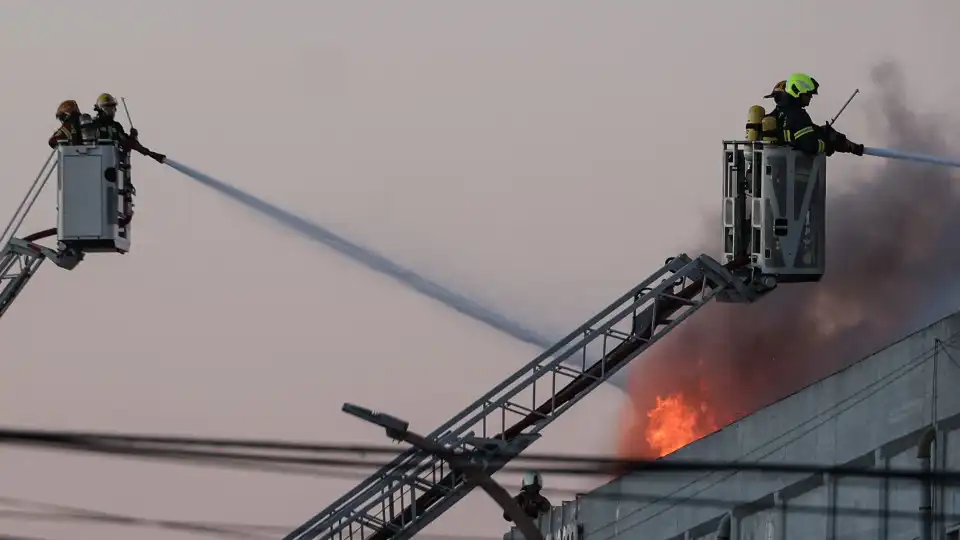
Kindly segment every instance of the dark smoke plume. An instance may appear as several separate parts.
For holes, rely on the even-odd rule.
[[[828,212],[827,273],[820,284],[785,284],[757,304],[747,305],[710,304],[639,359],[630,377],[631,416],[637,424],[621,432],[620,451],[635,456],[650,456],[652,452],[644,437],[646,412],[655,405],[655,397],[682,391],[693,403],[704,402],[715,415],[719,428],[846,366],[933,320],[929,306],[942,300],[941,295],[956,292],[960,254],[954,241],[960,229],[960,180],[952,169],[888,160],[869,178],[863,178],[838,194],[838,187],[851,179],[828,174]],[[854,141],[937,155],[950,155],[939,134],[943,126],[910,112],[900,71],[890,63],[873,69],[873,86],[880,95],[874,114],[887,124],[873,134],[849,134]],[[716,253],[716,243],[712,241],[707,249],[699,252]],[[708,238],[718,238],[715,226],[710,229]]]

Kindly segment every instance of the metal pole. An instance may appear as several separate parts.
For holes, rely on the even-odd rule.
[[[928,478],[923,481],[921,491],[921,503],[919,508],[921,516],[921,523],[920,540],[931,540],[932,534],[932,481]],[[931,449],[933,444],[936,439],[936,429],[931,427],[924,431],[918,443],[918,451],[917,456],[921,463],[922,474],[928,474],[931,469]]]
[[[855,89],[853,93],[844,104],[835,116],[828,122],[828,126],[832,126],[837,120],[842,113],[854,98],[859,92],[859,89]]]
[[[453,469],[464,474],[468,482],[479,486],[505,511],[528,540],[545,540],[541,532],[532,519],[527,516],[508,492],[468,458],[457,454],[442,445],[409,431],[407,422],[384,413],[378,413],[356,405],[345,403],[342,408],[343,411],[384,428],[388,436],[394,439],[406,442],[417,448],[433,454],[448,462]]]
[[[129,125],[132,130],[134,128],[133,124],[132,119],[130,115],[128,107],[125,101],[125,97],[121,97],[121,102],[124,109],[125,115],[127,116]]]

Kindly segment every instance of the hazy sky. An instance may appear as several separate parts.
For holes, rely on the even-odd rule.
[[[819,121],[831,117],[856,86],[862,92],[837,126],[859,142],[872,145],[864,106],[871,98],[868,71],[878,60],[897,60],[911,80],[912,101],[928,113],[953,113],[960,84],[949,33],[960,12],[953,0],[902,2],[853,1],[695,2],[407,2],[205,1],[46,3],[7,0],[0,9],[0,71],[5,76],[0,108],[8,136],[1,148],[0,212],[12,213],[46,155],[57,103],[72,97],[87,110],[101,91],[126,96],[145,145],[316,220],[552,335],[568,331],[680,251],[695,249],[718,205],[720,139],[741,136],[747,109],[790,71],[808,71],[823,85],[810,113]],[[408,419],[418,431],[429,431],[535,355],[534,351],[333,254],[287,234],[166,167],[137,155],[134,160],[138,196],[133,249],[127,256],[91,256],[72,273],[47,263],[0,324],[0,413],[6,425],[330,441],[386,442],[380,432],[338,412],[344,400],[375,407]],[[295,526],[350,488],[354,483],[2,450],[0,494],[161,518],[239,521]],[[547,430],[536,451],[610,452],[622,395],[605,387]],[[474,494],[427,531],[496,537],[506,529],[497,509],[481,494]],[[128,538],[130,529],[22,523],[0,522],[0,531],[60,538]],[[55,224],[51,189],[27,223],[25,233]],[[870,160],[841,156],[832,161],[833,178]],[[149,530],[134,533],[145,540],[201,537]]]

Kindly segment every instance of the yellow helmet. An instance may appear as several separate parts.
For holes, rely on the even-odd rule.
[[[786,80],[777,82],[770,93],[764,96],[764,98],[771,98],[776,97],[777,94],[785,91]]]
[[[63,120],[64,119],[74,114],[79,114],[79,106],[75,100],[64,100],[58,107],[56,113],[56,118]]]
[[[794,98],[798,98],[802,95],[807,94],[816,95],[818,92],[819,84],[815,79],[808,75],[800,73],[793,73],[785,80],[785,91]]]
[[[118,102],[110,93],[102,93],[98,97],[94,106],[94,110],[111,117],[115,113]]]

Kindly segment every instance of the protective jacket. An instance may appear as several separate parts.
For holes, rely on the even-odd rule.
[[[539,490],[535,491],[521,490],[519,494],[513,498],[514,500],[525,514],[532,519],[536,519],[543,514],[549,511],[551,507],[551,503],[547,498],[540,494]],[[508,514],[504,511],[503,518],[507,521],[512,521]]]
[[[768,118],[772,118],[775,124],[775,128],[762,131],[762,137],[764,141],[780,144],[784,144],[781,114],[782,114],[782,104],[789,97],[780,89],[775,88],[773,92],[765,97],[774,99],[775,103],[775,107],[771,111],[767,112],[763,118],[764,122]]]
[[[124,148],[128,150],[136,150],[140,153],[146,155],[149,151],[142,146],[138,141],[127,134],[123,126],[114,119],[102,116],[98,116],[93,119],[92,127],[95,131],[97,140],[110,140],[118,143]]]
[[[778,107],[778,124],[782,131],[783,141],[798,150],[810,155],[823,154],[830,155],[838,150],[837,145],[841,138],[845,141],[845,136],[831,130],[835,134],[840,137],[831,137],[826,129],[814,123],[805,108],[801,106],[798,100],[787,96]]]
[[[64,121],[52,136],[48,139],[48,145],[52,148],[56,148],[59,144],[82,145],[81,129],[79,117],[70,117]]]
[[[164,155],[151,151],[140,143],[137,137],[136,131],[134,128],[131,134],[127,134],[123,126],[114,119],[106,116],[98,115],[93,121],[91,126],[95,131],[98,140],[109,140],[117,142],[123,150],[135,150],[143,155],[152,158],[163,164],[165,159]]]

